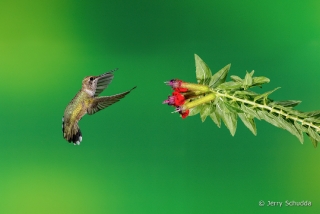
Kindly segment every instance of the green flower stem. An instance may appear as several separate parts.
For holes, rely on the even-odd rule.
[[[208,86],[204,85],[197,84],[184,82],[182,84],[181,82],[181,87],[184,88],[186,88],[191,91],[209,92],[210,90],[210,88]]]
[[[259,108],[268,110],[268,111],[277,113],[279,115],[283,116],[288,119],[292,119],[293,120],[301,123],[301,125],[306,125],[313,128],[318,132],[320,132],[320,127],[316,125],[311,122],[306,121],[293,114],[289,114],[282,110],[275,109],[275,107],[272,107],[265,105],[260,104],[253,101],[248,100],[239,98],[233,95],[228,94],[219,92],[220,91],[210,90],[218,96],[216,97],[225,97],[230,99],[234,101],[237,101],[243,103],[248,104],[254,107],[258,107]]]
[[[216,97],[215,93],[210,93],[205,96],[187,103],[182,106],[182,109],[185,110],[190,109],[197,106],[202,104],[207,103],[215,99]]]

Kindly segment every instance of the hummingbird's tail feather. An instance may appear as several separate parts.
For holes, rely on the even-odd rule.
[[[62,120],[62,128],[63,136],[70,144],[71,142],[75,145],[80,145],[80,144],[82,140],[82,134],[80,129],[77,123],[73,125],[69,126],[65,124],[64,119],[63,117]]]
[[[119,101],[132,91],[132,90],[136,88],[136,86],[134,87],[128,91],[118,94],[111,96],[103,96],[95,98],[94,99],[94,100],[90,106],[87,110],[87,112],[90,116],[91,115],[113,104]]]

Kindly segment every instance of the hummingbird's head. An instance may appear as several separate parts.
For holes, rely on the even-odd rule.
[[[97,85],[98,77],[99,76],[88,76],[87,78],[86,76],[82,82],[82,89],[86,91],[89,95],[93,96],[95,93]]]
[[[82,90],[84,91],[91,96],[96,96],[102,92],[108,85],[112,80],[113,78],[113,71],[114,71],[117,69],[110,71],[102,74],[98,76],[86,76],[82,82]]]

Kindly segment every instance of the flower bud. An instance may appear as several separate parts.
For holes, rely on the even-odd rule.
[[[180,107],[180,110],[187,110],[195,107],[199,105],[207,103],[215,99],[216,95],[214,93],[210,93],[206,95],[205,96],[198,99],[196,99],[190,102],[186,103]]]

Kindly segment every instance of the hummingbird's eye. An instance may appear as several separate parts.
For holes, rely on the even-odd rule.
[[[90,81],[94,80],[93,79],[93,77],[90,77]]]

